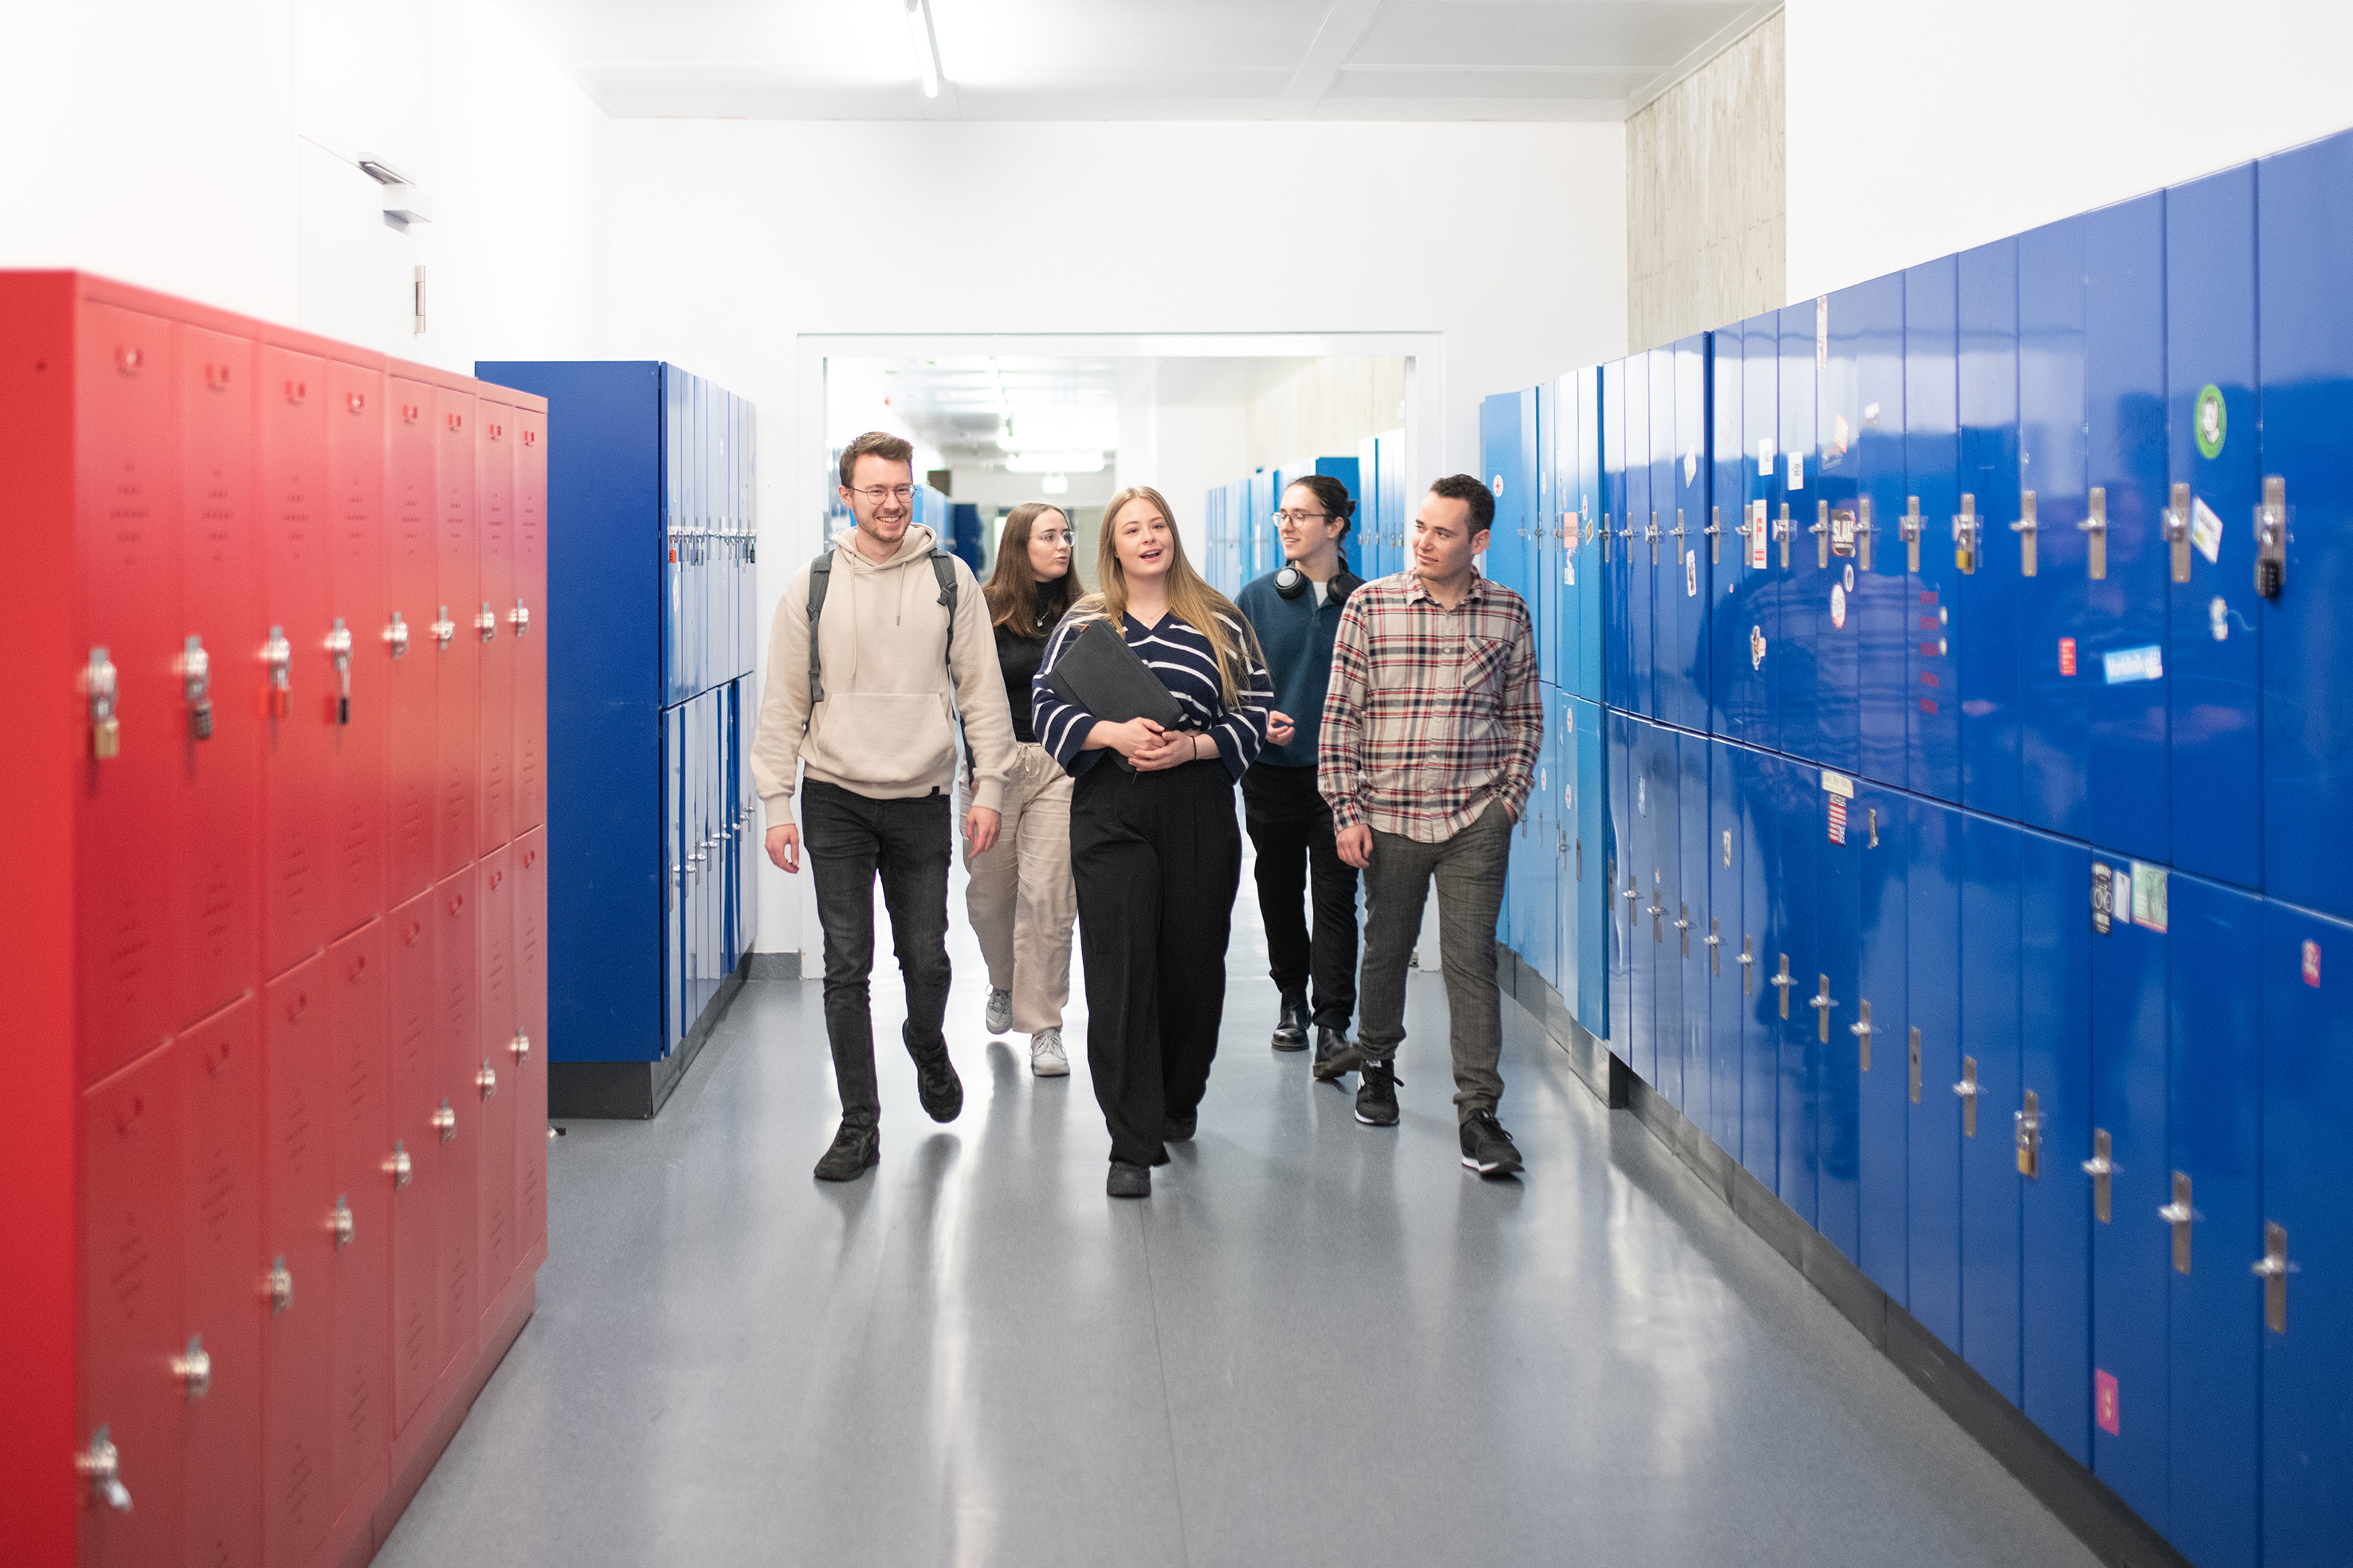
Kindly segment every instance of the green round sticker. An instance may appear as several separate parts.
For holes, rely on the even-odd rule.
[[[2223,446],[2227,426],[2226,405],[2218,385],[2209,384],[2200,390],[2195,405],[2195,433],[2198,448],[2201,456],[2210,460],[2218,457]]]

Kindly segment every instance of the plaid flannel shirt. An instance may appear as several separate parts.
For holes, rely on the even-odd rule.
[[[1500,801],[1517,816],[1525,812],[1544,726],[1530,617],[1525,601],[1514,591],[1475,574],[1462,601],[1450,611],[1430,596],[1417,575],[1407,572],[1366,584],[1348,598],[1337,632],[1319,745],[1319,787],[1341,829],[1365,823],[1378,831],[1426,843],[1442,842],[1475,820],[1488,802]]]

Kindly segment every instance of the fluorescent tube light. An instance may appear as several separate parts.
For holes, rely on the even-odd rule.
[[[1005,471],[1015,473],[1092,473],[1102,471],[1105,465],[1104,454],[1098,450],[1086,451],[1071,450],[1015,453],[1008,455],[1004,463]]]
[[[906,13],[911,39],[918,58],[922,89],[926,99],[937,99],[940,90],[941,78],[927,0],[906,0]]]

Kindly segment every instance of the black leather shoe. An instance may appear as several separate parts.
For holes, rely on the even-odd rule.
[[[1114,1159],[1110,1163],[1106,1190],[1108,1195],[1116,1198],[1145,1198],[1152,1194],[1152,1178],[1149,1167],[1132,1164]]]
[[[1506,1131],[1503,1129],[1492,1110],[1476,1112],[1461,1123],[1460,1134],[1463,1165],[1485,1178],[1501,1178],[1522,1171],[1524,1161]]]
[[[1315,1052],[1312,1071],[1316,1080],[1335,1083],[1361,1066],[1362,1058],[1357,1047],[1349,1040],[1344,1029],[1319,1026],[1316,1032]]]
[[[919,1099],[926,1113],[938,1122],[950,1122],[960,1114],[964,1098],[961,1083],[947,1052],[943,1048],[936,1057],[917,1061]]]
[[[879,1130],[874,1126],[845,1121],[839,1129],[830,1146],[815,1166],[814,1176],[822,1182],[847,1182],[856,1178],[879,1163]]]
[[[1189,1142],[1195,1137],[1198,1124],[1198,1110],[1178,1115],[1173,1113],[1166,1116],[1164,1126],[1164,1142]]]
[[[1398,1081],[1391,1061],[1364,1061],[1361,1066],[1361,1077],[1356,1102],[1356,1116],[1360,1122],[1371,1126],[1395,1126],[1400,1118],[1396,1089]]]
[[[1303,994],[1293,994],[1282,996],[1278,1022],[1273,1032],[1271,1043],[1274,1049],[1283,1051],[1305,1050],[1308,1043],[1309,1009]]]

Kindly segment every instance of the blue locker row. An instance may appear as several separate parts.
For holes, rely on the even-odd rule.
[[[748,672],[754,667],[759,613],[754,598],[755,453],[753,405],[707,380],[663,363],[662,481],[666,568],[663,585],[665,701],[678,702]]]
[[[1487,570],[1527,596],[1538,620],[1544,677],[1569,693],[2353,918],[2353,699],[2334,678],[2347,657],[2336,623],[2353,494],[2331,443],[2353,408],[2353,324],[2327,264],[2353,221],[2353,137],[2337,137],[1500,397],[1482,408],[1482,462],[1499,508]]]
[[[1384,495],[1402,496],[1402,431],[1365,441],[1361,457],[1325,457],[1252,472],[1249,477],[1210,489],[1204,499],[1205,579],[1230,597],[1244,584],[1282,566],[1283,556],[1272,518],[1288,486],[1303,476],[1320,474],[1339,479],[1358,504],[1351,531],[1343,544],[1353,571],[1366,579],[1401,569],[1404,523],[1397,519],[1394,500],[1384,510]],[[1377,477],[1383,461],[1396,469],[1385,492]]]
[[[664,838],[668,865],[663,937],[665,1054],[678,1047],[716,998],[721,986],[750,949],[756,924],[757,803],[751,779],[747,752],[753,720],[748,677],[697,696],[662,713]]]

